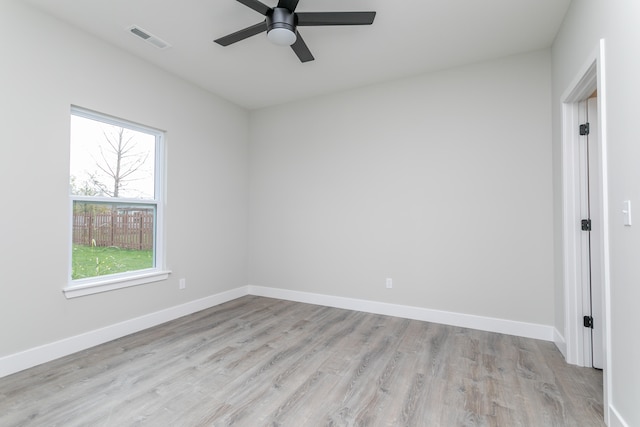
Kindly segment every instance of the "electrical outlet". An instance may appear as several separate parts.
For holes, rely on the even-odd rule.
[[[392,278],[386,278],[386,288],[391,289],[393,286]]]
[[[186,280],[185,278],[181,278],[179,281],[179,289],[183,290],[184,289],[186,288]]]

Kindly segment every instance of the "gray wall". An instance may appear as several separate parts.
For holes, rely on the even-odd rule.
[[[237,287],[246,285],[248,158],[248,116],[247,112],[87,35],[15,2],[0,2],[0,49],[3,63],[0,67],[2,134],[0,153],[2,273],[0,307],[0,356],[11,354]],[[71,103],[167,131],[168,175],[166,220],[167,262],[173,273],[167,281],[69,300],[65,299],[61,290],[68,280],[70,205],[68,199],[69,149],[69,116]],[[187,290],[178,291],[179,277],[187,278]]]
[[[535,52],[252,112],[250,162],[250,284],[378,301],[548,325],[554,325],[552,189],[550,51]],[[394,289],[385,289],[385,277],[394,278]]]
[[[640,264],[637,257],[640,252],[640,230],[637,225],[625,228],[622,217],[622,202],[629,199],[635,207],[640,203],[640,145],[638,141],[637,123],[638,107],[634,104],[640,97],[640,58],[637,54],[640,38],[638,19],[640,15],[640,3],[626,0],[574,0],[571,5],[563,27],[553,47],[554,167],[555,201],[561,200],[561,96],[597,47],[600,38],[604,38],[606,47],[606,92],[608,161],[610,233],[611,339],[611,369],[612,393],[609,404],[631,426],[640,425],[640,363],[640,336],[636,328],[638,305],[640,298]],[[561,204],[556,203],[555,223],[561,231]],[[557,295],[562,293],[562,270],[556,272]],[[560,234],[556,240],[556,247],[561,250]],[[563,310],[561,304],[556,311]]]

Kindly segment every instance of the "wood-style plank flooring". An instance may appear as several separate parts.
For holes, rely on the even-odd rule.
[[[602,426],[602,375],[598,370],[567,365],[553,343],[418,321],[252,296],[248,296],[0,379],[0,426],[425,426]]]

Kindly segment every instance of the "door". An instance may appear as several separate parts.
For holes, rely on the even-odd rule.
[[[584,290],[583,309],[585,318],[591,319],[591,326],[587,326],[588,322],[585,319],[585,360],[589,360],[594,368],[603,369],[604,363],[603,306],[603,293],[601,265],[598,261],[601,257],[602,239],[601,235],[602,225],[602,217],[598,207],[602,205],[599,196],[602,190],[598,187],[602,181],[600,176],[599,155],[597,98],[595,94],[580,104],[580,115],[585,119],[581,122],[589,125],[580,129],[582,144],[580,152],[582,171],[581,191],[582,195],[581,212],[583,220],[589,220],[586,224],[582,220],[583,235],[582,239],[584,265],[583,274],[583,284]]]

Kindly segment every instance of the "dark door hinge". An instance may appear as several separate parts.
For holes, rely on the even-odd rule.
[[[589,135],[590,129],[589,123],[588,122],[584,124],[581,124],[579,127],[580,136]]]
[[[591,225],[591,220],[589,219],[582,219],[581,222],[581,230],[584,231],[591,231],[592,226]]]
[[[583,323],[584,327],[593,329],[593,317],[591,316],[584,316],[583,319]]]

